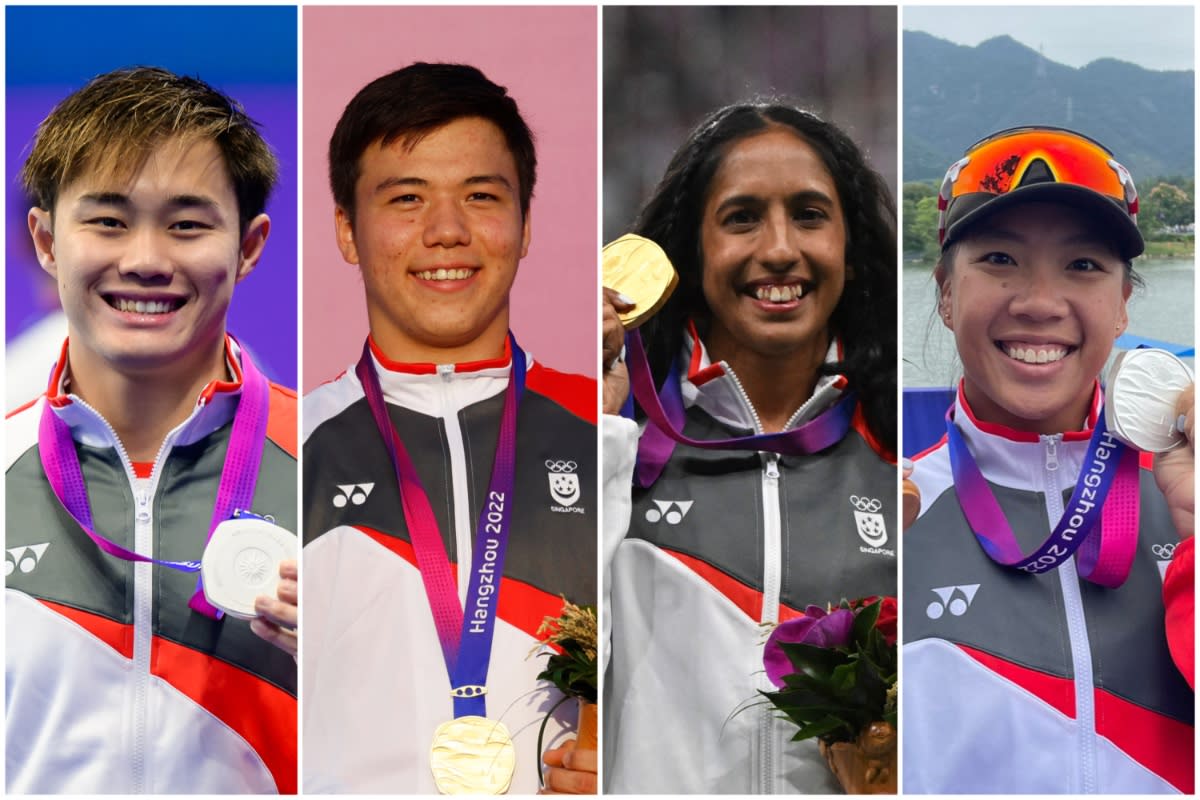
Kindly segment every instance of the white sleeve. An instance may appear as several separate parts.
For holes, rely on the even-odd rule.
[[[604,413],[601,420],[603,469],[602,573],[601,638],[601,655],[600,674],[604,673],[607,667],[611,637],[610,603],[611,595],[611,565],[617,549],[628,532],[632,509],[632,483],[640,429],[634,420]]]

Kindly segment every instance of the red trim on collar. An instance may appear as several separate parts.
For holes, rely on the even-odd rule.
[[[200,399],[204,404],[210,403],[215,394],[240,390],[243,382],[243,374],[239,359],[234,356],[231,337],[227,335],[225,341],[225,360],[233,375],[233,381],[216,380],[209,383],[201,392]]]
[[[700,368],[704,347],[693,321],[689,319],[687,325],[687,331],[692,340],[692,351],[688,368],[687,379],[695,386],[700,386],[712,380],[722,376],[726,373],[720,362],[714,362],[704,369]]]
[[[59,392],[68,359],[68,350],[69,338],[64,340],[59,357],[52,372],[46,392],[47,401],[53,406],[60,408],[70,404],[69,396]]]
[[[435,374],[439,365],[429,362],[401,362],[390,359],[379,347],[372,335],[368,335],[368,341],[372,354],[382,367],[389,371],[416,375]],[[506,336],[503,357],[454,364],[454,373],[462,373],[480,371],[487,369],[507,367],[511,361],[511,349],[508,338]]]
[[[985,433],[1018,442],[1035,443],[1039,441],[1039,433],[1016,429],[1004,425],[979,420],[971,408],[965,396],[965,378],[958,384],[957,399],[974,425]],[[1063,432],[1063,442],[1089,441],[1098,418],[1103,394],[1097,380],[1094,385],[1092,401],[1088,416],[1087,427],[1083,430]]]
[[[227,334],[225,338],[225,360],[233,374],[233,381],[216,380],[211,382],[202,390],[199,400],[205,404],[209,403],[217,392],[231,392],[240,390],[243,380],[242,368],[239,359],[234,355],[232,344],[234,340]],[[69,336],[63,343],[58,360],[52,372],[46,393],[47,400],[53,407],[61,408],[71,404],[69,395],[60,393],[59,390],[68,361]]]
[[[145,462],[133,461],[132,466],[134,471],[135,477],[142,479],[147,479],[151,477],[153,472],[154,462],[152,461]]]

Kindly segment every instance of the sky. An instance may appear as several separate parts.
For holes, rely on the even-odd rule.
[[[1034,49],[1039,49],[1052,61],[1074,67],[1081,67],[1099,58],[1108,57],[1130,62],[1152,70],[1194,70],[1194,13],[1191,5],[1166,7],[1096,6],[1041,7],[1029,6],[956,6],[916,7],[908,5],[901,9],[903,30],[923,31],[958,44],[973,46],[1004,33]]]

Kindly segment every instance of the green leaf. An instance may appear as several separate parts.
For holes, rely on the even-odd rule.
[[[827,716],[822,719],[801,727],[793,737],[791,741],[798,741],[809,738],[829,736],[840,730],[844,736],[847,732],[847,727],[844,722],[833,716]]]
[[[878,619],[882,604],[882,600],[877,600],[857,612],[852,629],[851,638],[853,642],[858,643],[860,647],[866,643]]]
[[[800,643],[781,642],[780,646],[794,667],[799,671],[813,675],[831,672],[837,665],[844,662],[847,658],[846,653],[833,649],[828,649]]]

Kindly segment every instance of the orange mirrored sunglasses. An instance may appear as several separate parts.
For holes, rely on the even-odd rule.
[[[965,156],[953,164],[947,172],[939,193],[940,233],[944,233],[946,212],[954,200],[965,195],[981,193],[1002,195],[1022,186],[1029,170],[1034,164],[1040,164],[1038,180],[1079,185],[1111,198],[1121,204],[1132,217],[1136,216],[1138,208],[1137,192],[1130,174],[1105,147],[1085,136],[1065,129],[1046,127],[1022,127],[1007,130],[991,135],[969,148]]]

